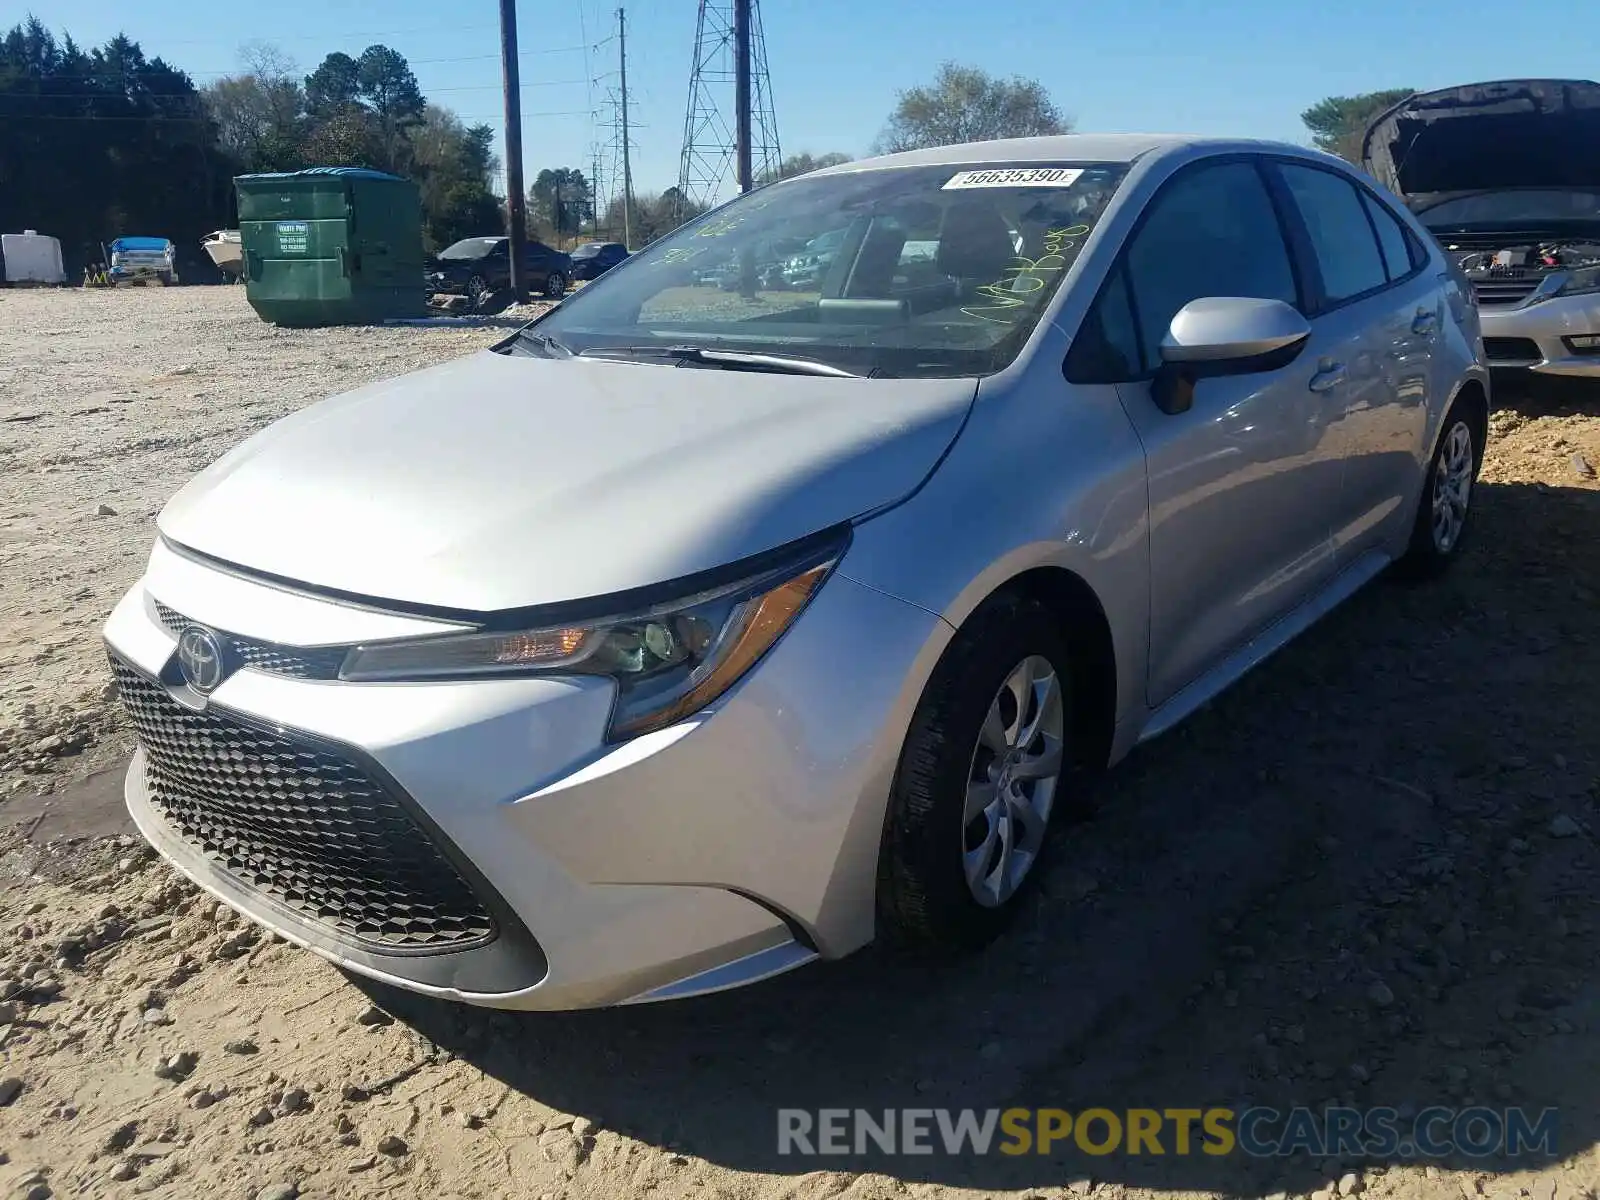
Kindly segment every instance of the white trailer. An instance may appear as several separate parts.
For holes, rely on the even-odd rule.
[[[60,244],[58,238],[40,234],[34,230],[27,230],[21,233],[0,234],[0,255],[3,259],[5,281],[11,284],[61,285],[66,281]]]

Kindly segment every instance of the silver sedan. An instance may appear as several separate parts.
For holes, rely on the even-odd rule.
[[[1183,718],[1388,567],[1427,576],[1460,553],[1486,430],[1489,395],[1473,296],[1405,208],[1337,160],[1289,145],[1152,136],[1080,136],[963,145],[848,164],[757,190],[664,237],[492,350],[324,401],[259,432],[191,481],[164,509],[149,567],[106,625],[113,670],[139,738],[126,796],[139,828],[179,869],[251,918],[352,970],[441,998],[531,1010],[659,1000],[734,987],[880,939],[943,955],[995,940],[1041,873],[1062,815],[1083,802],[1086,779]],[[838,242],[806,288],[765,286],[791,247],[828,234]],[[708,271],[735,281],[728,291],[695,286]]]

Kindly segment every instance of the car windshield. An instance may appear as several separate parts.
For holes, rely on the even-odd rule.
[[[572,251],[572,257],[576,258],[595,257],[604,249],[604,245],[599,243],[590,243],[581,245]]]
[[[438,258],[445,260],[467,260],[481,258],[489,254],[498,246],[502,239],[497,237],[479,237],[460,240],[439,253]]]
[[[1593,221],[1600,218],[1600,192],[1577,189],[1520,189],[1483,193],[1453,198],[1428,208],[1418,215],[1429,228],[1464,228],[1476,226],[1533,224],[1555,221]]]
[[[601,287],[581,291],[540,321],[536,332],[577,353],[635,354],[682,348],[763,353],[810,359],[854,374],[951,376],[989,374],[1014,360],[1127,171],[1125,164],[1051,164],[876,169],[792,180],[755,191],[675,231],[634,255]]]

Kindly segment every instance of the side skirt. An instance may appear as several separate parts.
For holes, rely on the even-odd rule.
[[[1367,552],[1334,577],[1321,591],[1261,631],[1151,713],[1138,738],[1140,745],[1166,732],[1218,695],[1349,598],[1377,576],[1392,562],[1391,556],[1381,550],[1374,549]]]

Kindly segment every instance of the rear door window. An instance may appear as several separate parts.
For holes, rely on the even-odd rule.
[[[1321,278],[1324,306],[1331,307],[1386,286],[1390,277],[1385,267],[1384,257],[1364,203],[1354,184],[1341,176],[1322,169],[1281,162],[1276,166],[1297,206],[1308,235]]]
[[[1377,233],[1382,254],[1389,281],[1393,282],[1410,274],[1414,265],[1408,238],[1398,220],[1368,192],[1362,189],[1361,197]]]

